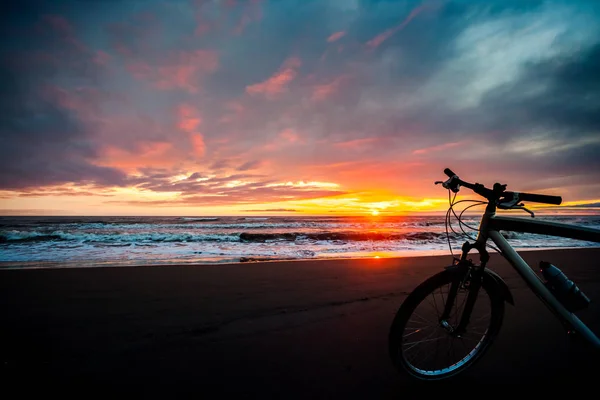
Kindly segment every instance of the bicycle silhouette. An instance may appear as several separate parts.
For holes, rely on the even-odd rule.
[[[600,338],[593,332],[574,313],[588,307],[590,300],[554,265],[544,262],[540,264],[542,278],[519,255],[499,231],[512,231],[556,236],[600,243],[600,230],[561,223],[542,221],[527,218],[496,216],[496,209],[521,209],[535,215],[523,205],[522,201],[560,205],[562,197],[506,191],[506,185],[495,183],[492,189],[477,183],[473,184],[463,181],[452,170],[444,169],[449,180],[436,182],[456,195],[461,186],[472,190],[487,201],[473,201],[487,206],[477,229],[478,235],[474,242],[464,242],[460,257],[454,257],[452,264],[423,282],[412,291],[399,308],[390,328],[388,342],[390,356],[395,367],[399,370],[418,380],[442,380],[454,377],[470,367],[485,354],[498,334],[503,322],[505,302],[514,304],[510,289],[499,275],[486,267],[490,257],[486,247],[492,247],[506,259],[532,290],[562,323],[566,330],[583,338],[596,349],[600,350]],[[479,265],[467,258],[472,249],[478,250],[480,258]],[[456,203],[452,198],[446,217],[448,221]],[[457,218],[461,224],[462,211]],[[497,248],[488,243],[491,239]]]

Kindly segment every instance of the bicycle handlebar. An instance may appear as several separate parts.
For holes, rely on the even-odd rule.
[[[453,171],[448,168],[446,168],[445,170],[444,168],[444,173],[450,178],[457,175],[453,172]]]
[[[562,202],[562,197],[549,195],[505,191],[506,185],[502,185],[498,183],[494,184],[493,189],[486,188],[484,185],[477,183],[474,184],[461,180],[451,169],[447,168],[443,172],[449,177],[449,181],[444,182],[444,186],[456,193],[458,190],[459,186],[463,186],[474,191],[476,193],[490,201],[497,201],[502,198],[516,205],[520,201],[525,201],[556,205],[560,205]]]
[[[562,196],[553,196],[549,195],[535,194],[519,192],[518,194],[520,200],[533,202],[549,204],[560,205],[562,201]]]

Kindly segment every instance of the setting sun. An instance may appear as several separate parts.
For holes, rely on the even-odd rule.
[[[372,210],[371,213],[373,216],[377,216],[379,215],[379,211],[377,210]]]

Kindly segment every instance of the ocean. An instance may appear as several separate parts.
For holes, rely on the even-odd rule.
[[[419,255],[450,254],[449,241],[455,254],[460,253],[460,245],[468,238],[451,232],[447,238],[445,220],[443,216],[354,217],[167,217],[0,217],[0,268],[32,268],[87,267],[169,264],[246,262],[268,260],[379,257]],[[506,237],[516,249],[580,247],[595,247],[599,244],[556,237],[511,232]],[[600,215],[540,215],[535,218],[600,229]],[[463,217],[463,222],[476,228],[480,216]],[[452,228],[460,233],[458,221],[452,220]],[[464,228],[474,238],[477,232]]]

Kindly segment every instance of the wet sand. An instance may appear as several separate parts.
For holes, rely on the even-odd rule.
[[[186,394],[195,397],[237,395],[266,398],[399,398],[415,385],[393,369],[387,354],[387,332],[396,311],[410,290],[452,261],[446,256],[404,258],[250,263],[217,265],[17,270],[0,270],[0,305],[3,313],[0,340],[2,375],[22,393],[42,387],[48,393],[81,390],[95,394],[102,391],[148,397],[160,397]],[[507,305],[501,333],[487,355],[458,382],[507,384],[524,383],[581,384],[594,383],[600,370],[598,353],[568,338],[561,325],[502,258],[493,254],[489,266],[503,277],[514,295],[516,306]],[[578,314],[595,332],[600,333],[600,249],[569,249],[522,252],[523,259],[535,265],[541,260],[551,261],[562,269],[593,300],[589,308]]]

